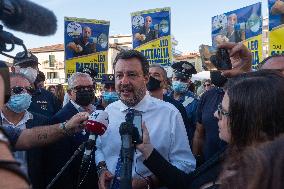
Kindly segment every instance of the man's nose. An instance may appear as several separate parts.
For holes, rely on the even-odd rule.
[[[123,77],[121,80],[121,84],[129,84],[129,79],[127,75],[125,73]]]

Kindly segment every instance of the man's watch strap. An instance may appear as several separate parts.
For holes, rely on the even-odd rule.
[[[71,134],[66,127],[66,122],[62,122],[64,123],[60,123],[59,128],[63,130],[64,134],[68,136],[72,136],[72,132]]]
[[[99,162],[97,166],[97,170],[98,178],[100,176],[103,171],[108,170],[107,167],[106,163],[104,162],[106,161],[101,161],[103,162]]]

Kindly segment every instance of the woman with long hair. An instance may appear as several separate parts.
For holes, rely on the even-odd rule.
[[[245,148],[251,146],[256,146],[266,141],[272,140],[284,132],[284,97],[284,78],[279,71],[263,70],[261,71],[248,73],[233,79],[228,83],[223,100],[214,115],[218,119],[219,133],[219,137],[229,144],[227,148],[218,153],[190,174],[186,174],[179,170],[168,162],[154,149],[150,142],[146,126],[143,124],[143,143],[137,146],[138,150],[141,151],[145,159],[144,163],[158,178],[161,182],[169,188],[177,188],[181,189],[186,188],[217,188],[223,178],[229,177],[233,173],[227,170],[233,169],[238,165],[234,163],[239,160],[240,156]],[[225,159],[229,168],[221,174]]]

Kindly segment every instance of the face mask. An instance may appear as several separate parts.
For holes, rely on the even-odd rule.
[[[178,81],[173,81],[172,83],[172,87],[175,92],[179,93],[183,93],[187,91],[188,87],[187,83],[182,82]]]
[[[211,71],[210,73],[210,77],[213,84],[217,87],[223,87],[227,81],[227,78],[223,76],[222,76],[220,71]]]
[[[94,98],[94,93],[93,91],[83,90],[81,91],[77,91],[76,94],[76,99],[75,101],[78,105],[83,106],[87,106],[93,102]]]
[[[20,73],[26,76],[31,83],[34,83],[37,77],[38,73],[38,72],[37,70],[30,67],[26,67],[28,68],[20,68],[19,73]]]
[[[26,93],[24,93],[20,94],[12,95],[9,100],[7,104],[6,104],[9,109],[16,113],[20,113],[23,112],[28,109],[31,103],[31,97],[30,95]]]
[[[119,100],[118,94],[115,92],[104,92],[102,96],[104,101],[109,104],[118,100]]]
[[[161,88],[160,83],[161,85],[161,81],[154,78],[155,77],[150,76],[149,81],[146,86],[147,86],[147,90],[150,91],[154,91]]]

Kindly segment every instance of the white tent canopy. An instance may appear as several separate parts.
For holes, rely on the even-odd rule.
[[[203,71],[196,74],[193,74],[191,80],[193,82],[197,80],[211,79],[210,78],[210,71]]]

